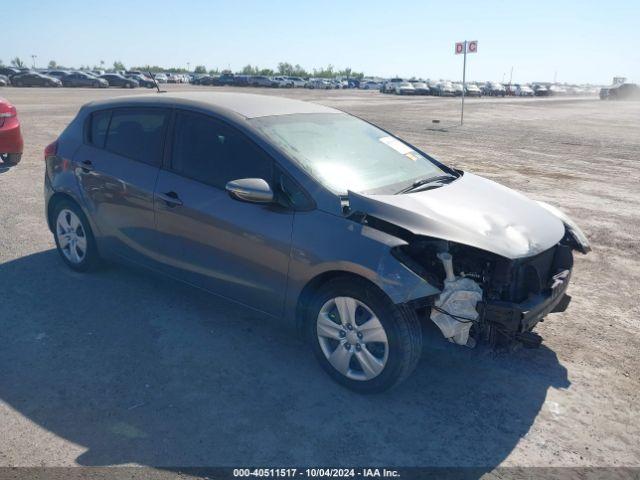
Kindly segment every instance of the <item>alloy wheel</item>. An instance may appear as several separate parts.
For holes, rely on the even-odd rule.
[[[87,252],[87,238],[85,230],[79,217],[72,211],[68,209],[62,209],[59,213],[56,222],[56,235],[60,250],[68,261],[75,265],[79,265],[86,258]]]
[[[316,326],[317,338],[322,351],[328,361],[338,372],[352,380],[366,381],[377,377],[385,368],[388,358],[389,348],[387,335],[381,322],[370,308],[362,302],[352,297],[336,297],[327,301],[321,308],[317,317]]]

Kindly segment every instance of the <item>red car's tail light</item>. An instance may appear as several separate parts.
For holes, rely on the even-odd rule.
[[[14,117],[17,115],[16,108],[9,103],[4,102],[0,100],[0,127],[4,126],[5,119]]]
[[[0,118],[8,118],[15,117],[17,114],[16,108],[13,105],[5,103],[0,102]]]
[[[58,142],[57,140],[47,146],[44,151],[44,155],[45,159],[51,156],[55,156],[57,153],[58,146]]]

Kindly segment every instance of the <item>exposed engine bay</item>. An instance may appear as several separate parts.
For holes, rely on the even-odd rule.
[[[475,346],[475,339],[469,336],[470,328],[477,320],[479,315],[476,309],[477,304],[482,301],[483,291],[479,284],[469,277],[454,275],[452,258],[451,253],[441,252],[437,256],[442,262],[445,272],[444,286],[440,295],[435,301],[431,308],[430,318],[440,329],[445,337],[450,341],[460,345]]]
[[[548,313],[564,311],[571,300],[565,292],[573,264],[572,248],[562,242],[536,256],[512,260],[470,247],[446,242],[421,239],[403,247],[404,253],[427,271],[431,271],[430,282],[436,282],[442,292],[430,306],[430,318],[440,329],[445,337],[457,344],[473,347],[478,340],[484,340],[495,346],[512,344],[515,340],[531,346],[539,345],[541,339],[530,331]]]
[[[443,186],[410,194],[370,195],[349,192],[346,213],[353,220],[403,240],[406,244],[393,247],[391,252],[395,258],[439,292],[420,299],[424,304],[415,307],[425,309],[425,315],[435,323],[450,342],[471,347],[480,339],[495,345],[523,344],[537,347],[542,339],[531,331],[548,313],[565,311],[571,299],[566,293],[573,265],[573,250],[587,254],[590,249],[589,243],[582,231],[567,215],[549,204],[533,201],[514,191],[471,173],[456,170],[457,179]]]
[[[445,240],[416,235],[402,228],[375,217],[364,215],[354,215],[360,222],[404,239],[408,244],[393,249],[394,256],[440,291],[439,295],[424,299],[424,304],[417,307],[425,309],[425,315],[437,325],[445,338],[456,344],[474,347],[479,340],[494,346],[509,346],[518,343],[533,347],[541,344],[541,338],[531,330],[549,313],[560,312],[566,309],[571,299],[565,292],[567,288],[573,265],[573,250],[581,250],[569,230],[557,244],[537,254],[527,257],[511,259],[473,247]]]

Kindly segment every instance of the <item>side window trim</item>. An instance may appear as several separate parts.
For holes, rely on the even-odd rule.
[[[171,163],[173,148],[175,128],[175,124],[178,110],[174,108],[171,108],[168,115],[167,126],[164,137],[164,145],[162,159],[160,167],[162,169],[179,175],[179,172],[174,172],[171,168]]]

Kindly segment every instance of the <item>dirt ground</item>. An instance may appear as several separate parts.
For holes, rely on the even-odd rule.
[[[640,309],[638,301],[640,271],[640,102],[603,102],[596,99],[473,99],[466,102],[464,127],[447,127],[458,121],[459,99],[401,98],[363,91],[259,90],[265,94],[289,96],[340,108],[383,126],[451,165],[482,175],[562,208],[578,222],[594,245],[591,254],[577,257],[570,291],[573,301],[567,312],[553,315],[537,327],[545,340],[542,348],[497,355],[484,348],[470,350],[448,344],[432,328],[425,328],[426,349],[416,373],[399,388],[378,396],[359,396],[337,386],[320,370],[308,349],[287,330],[250,311],[173,282],[125,267],[111,266],[89,277],[69,272],[59,260],[43,216],[43,148],[57,136],[85,101],[132,93],[118,90],[3,88],[0,93],[18,107],[26,146],[23,162],[13,169],[0,166],[0,466],[144,465],[159,466],[267,466],[312,465],[479,466],[489,471],[499,466],[640,466]],[[169,86],[170,90],[196,88]]]

